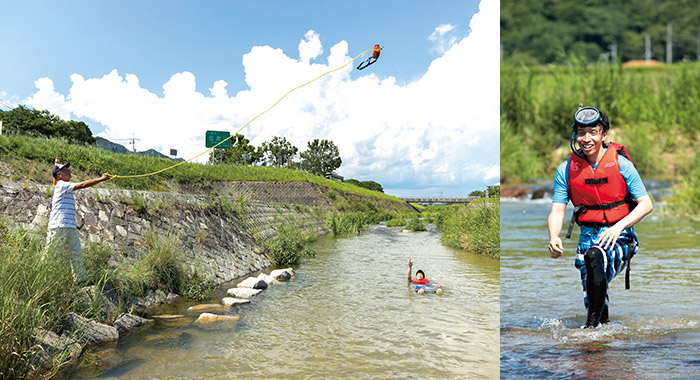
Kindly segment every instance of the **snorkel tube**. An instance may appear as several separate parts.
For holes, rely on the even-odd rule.
[[[575,142],[577,124],[576,120],[576,116],[575,115],[574,121],[571,126],[573,130],[571,139],[570,143],[570,147],[573,153],[582,158],[585,159],[586,157],[582,150],[576,148]],[[583,108],[583,105],[584,104],[580,103],[578,108],[577,113]]]

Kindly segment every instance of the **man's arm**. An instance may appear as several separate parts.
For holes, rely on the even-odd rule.
[[[563,244],[559,236],[562,227],[567,205],[566,203],[559,203],[553,202],[551,210],[548,219],[549,243],[548,247],[552,258],[560,258],[563,254]]]
[[[408,268],[408,274],[407,276],[409,284],[412,280],[412,267],[413,263],[411,259],[409,257]]]
[[[599,236],[599,244],[601,244],[604,249],[614,245],[624,229],[634,225],[640,221],[653,210],[653,205],[648,194],[634,200],[638,205],[626,216],[604,231]]]
[[[105,173],[102,177],[81,182],[74,185],[73,190],[76,190],[85,188],[93,186],[104,181],[110,180],[112,177],[108,174],[110,173]]]

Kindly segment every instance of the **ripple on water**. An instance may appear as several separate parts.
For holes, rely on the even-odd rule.
[[[386,228],[375,228],[359,236],[336,240],[323,238],[316,244],[317,256],[303,260],[290,283],[272,286],[249,303],[230,311],[241,318],[239,323],[227,328],[200,328],[190,322],[179,325],[165,325],[174,322],[159,321],[151,332],[161,337],[136,336],[119,348],[123,356],[136,355],[144,360],[137,366],[122,366],[114,371],[123,377],[188,378],[221,377],[306,378],[347,377],[415,378],[422,374],[437,378],[499,378],[498,353],[499,269],[497,260],[449,249],[442,246],[437,233],[402,233]],[[430,294],[419,296],[407,288],[406,273],[409,256],[415,261],[414,270],[423,269],[431,280],[445,285],[444,296]]]

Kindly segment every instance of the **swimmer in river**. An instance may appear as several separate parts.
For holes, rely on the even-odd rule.
[[[412,268],[413,262],[409,257],[408,268],[408,272],[407,277],[409,286],[412,285],[416,287],[418,294],[424,294],[426,288],[430,289],[437,288],[436,292],[439,296],[443,293],[442,289],[443,285],[438,284],[434,284],[426,278],[424,272],[421,270],[417,270],[415,278],[416,279],[412,278]]]

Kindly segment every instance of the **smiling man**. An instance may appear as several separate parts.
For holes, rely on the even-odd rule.
[[[580,270],[584,294],[584,304],[588,313],[585,328],[594,327],[609,321],[608,310],[608,284],[621,271],[627,268],[629,274],[629,261],[639,248],[633,226],[653,210],[653,205],[640,177],[624,147],[618,144],[604,142],[609,128],[609,120],[605,114],[593,107],[579,107],[574,118],[571,146],[573,152],[570,158],[560,165],[556,172],[552,208],[548,218],[549,248],[552,259],[563,256],[563,244],[560,235],[567,203],[570,199],[576,208],[566,238],[570,237],[574,221],[580,225],[581,229],[574,265]]]
[[[74,184],[69,182],[71,178],[70,163],[60,165],[56,157],[56,163],[52,170],[52,175],[55,186],[52,201],[52,206],[48,225],[47,244],[47,249],[54,248],[65,249],[68,253],[71,264],[73,276],[76,282],[81,282],[85,280],[85,272],[81,247],[76,225],[76,209],[73,191],[93,186],[101,182],[112,179],[108,172],[101,177]]]

